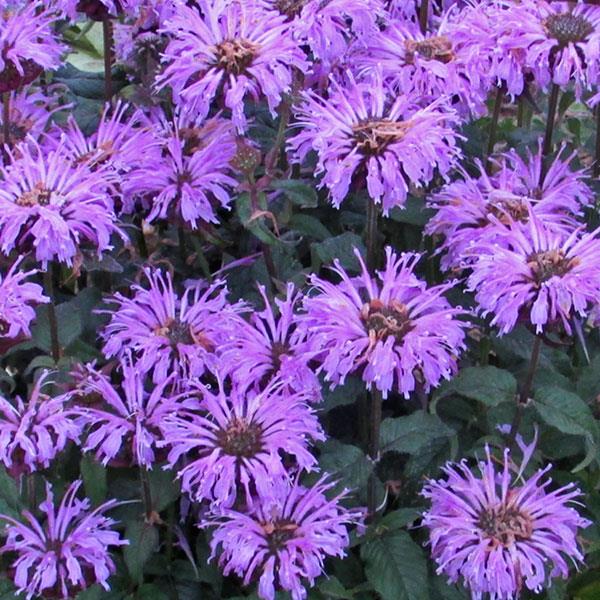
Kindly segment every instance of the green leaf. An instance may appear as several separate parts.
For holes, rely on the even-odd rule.
[[[324,413],[337,407],[352,404],[365,392],[364,384],[359,377],[349,376],[343,385],[338,385],[331,391],[326,383],[323,386],[323,402],[319,407]]]
[[[380,537],[390,532],[404,528],[409,524],[420,518],[422,510],[415,508],[401,508],[387,514],[382,518],[373,524],[369,526],[363,537],[358,540],[364,543],[371,539]]]
[[[318,197],[313,185],[309,185],[301,181],[295,180],[275,180],[270,183],[271,188],[275,190],[282,190],[291,202],[303,208],[315,208],[318,204]]]
[[[111,256],[107,254],[102,255],[101,259],[95,254],[84,257],[83,266],[86,271],[91,272],[97,271],[121,274],[124,270],[121,264]]]
[[[351,600],[355,597],[351,591],[346,589],[336,577],[331,576],[326,578],[322,577],[317,586],[318,591],[326,597],[324,598],[330,599]]]
[[[59,305],[55,307],[58,330],[58,337],[60,346],[65,348],[77,339],[81,333],[83,328],[80,309],[71,301]],[[51,340],[48,307],[47,305],[39,305],[36,310],[36,321],[31,329],[32,333],[32,339],[38,349],[48,353],[51,353]]]
[[[128,523],[125,534],[125,538],[129,541],[129,545],[124,547],[124,557],[131,579],[137,582],[141,582],[143,578],[144,566],[147,561],[155,551],[158,545],[159,537],[157,528],[150,524],[143,521],[136,520]]]
[[[426,583],[427,579],[427,564],[422,550],[412,539],[409,534],[403,531],[395,530],[384,534],[377,538],[368,541],[361,546],[361,556],[365,563],[365,571],[368,579],[383,600],[428,600],[429,596]]]
[[[143,584],[138,588],[137,593],[132,595],[128,597],[132,600],[137,600],[141,599],[146,600],[169,600],[170,597],[168,593],[162,590],[155,584]]]
[[[449,437],[454,434],[453,430],[443,423],[439,417],[420,411],[418,411],[410,415],[402,417],[385,419],[381,424],[380,443],[382,452],[391,451],[412,454],[419,452],[426,444],[438,438]]]
[[[80,469],[84,484],[86,494],[91,500],[94,505],[99,505],[105,500],[107,492],[107,472],[104,466],[94,460],[93,456],[87,454],[82,457],[80,465]]]
[[[236,212],[243,226],[261,241],[268,245],[274,245],[281,242],[274,233],[269,228],[266,224],[266,219],[264,216],[254,217],[253,214],[249,195],[246,193],[240,195],[236,201]]]
[[[332,233],[326,228],[320,220],[310,215],[302,214],[294,214],[290,219],[289,224],[289,228],[303,235],[308,236],[320,241],[326,240],[332,237]]]
[[[360,236],[350,232],[345,232],[344,234],[330,238],[322,242],[313,244],[311,249],[313,254],[313,263],[316,271],[320,268],[321,264],[331,264],[337,258],[344,269],[359,273],[360,267],[359,262],[354,252],[355,248],[359,250],[360,254],[364,257],[366,252],[364,244]]]
[[[322,445],[322,448],[319,463],[322,469],[332,474],[337,478],[341,479],[346,486],[352,489],[360,490],[366,487],[369,477],[373,469],[372,463],[359,447],[340,442],[334,439],[330,439]]]
[[[15,518],[19,518],[21,511],[21,504],[17,487],[13,478],[9,475],[4,467],[0,467],[0,513],[2,513]]]
[[[434,403],[452,394],[457,394],[482,403],[488,406],[496,406],[504,402],[513,402],[517,391],[517,382],[513,375],[508,371],[491,366],[479,366],[463,368],[455,378],[442,384],[434,394]]]
[[[423,226],[428,222],[435,212],[434,210],[425,208],[425,202],[423,198],[417,198],[413,196],[409,196],[404,207],[402,208],[394,208],[390,213],[390,218],[397,222],[418,226]]]
[[[148,471],[148,476],[153,507],[155,511],[159,512],[163,510],[178,498],[180,493],[179,485],[174,480],[174,476],[173,472],[155,468]]]

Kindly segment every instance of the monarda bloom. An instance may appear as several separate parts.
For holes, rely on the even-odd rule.
[[[240,132],[246,130],[247,122],[244,113],[244,100],[249,95],[257,102],[263,95],[273,116],[284,94],[291,90],[294,68],[305,72],[307,65],[304,54],[290,33],[286,17],[273,11],[259,10],[254,4],[238,0],[197,0],[198,9],[178,5],[176,14],[165,25],[164,32],[173,37],[162,57],[167,66],[158,81],[159,87],[171,86],[177,104],[184,105],[202,118],[207,115],[217,96],[222,97],[224,106],[231,111],[233,122]]]
[[[127,298],[119,293],[115,294],[111,300],[117,307],[111,312],[111,320],[101,335],[105,342],[103,350],[107,358],[116,357],[121,358],[131,351],[136,359],[136,367],[146,373],[152,371],[153,382],[159,384],[173,373],[177,374],[176,383],[203,375],[207,365],[212,365],[215,360],[215,353],[231,335],[231,328],[235,323],[234,315],[245,309],[241,303],[230,305],[227,301],[227,289],[223,281],[217,281],[209,285],[198,282],[188,286],[181,297],[174,290],[170,274],[148,268],[144,272],[149,284],[149,289],[136,285],[132,285],[133,298]]]
[[[371,199],[382,206],[383,214],[387,216],[391,208],[404,206],[410,186],[420,187],[429,183],[437,172],[444,175],[453,167],[460,155],[457,145],[458,136],[452,128],[458,117],[440,100],[423,109],[418,108],[416,96],[392,94],[378,75],[369,81],[357,83],[349,72],[345,83],[332,81],[329,97],[325,99],[310,91],[304,93],[304,101],[297,110],[298,125],[303,130],[289,142],[297,161],[301,161],[313,149],[319,157],[315,174],[324,174],[320,185],[328,187],[333,205],[338,208],[352,189],[366,188]]]
[[[58,68],[61,63],[61,56],[66,49],[60,44],[54,34],[54,27],[57,17],[44,6],[44,2],[37,0],[22,2],[8,0],[3,3],[0,13],[0,94],[13,91],[34,81],[45,70]]]
[[[29,473],[49,467],[54,458],[63,450],[69,441],[79,442],[80,429],[74,412],[66,406],[71,399],[70,393],[52,397],[42,392],[43,385],[48,384],[48,375],[46,371],[35,384],[26,403],[18,395],[13,403],[0,395],[0,460],[11,474],[16,477],[24,473]]]
[[[564,159],[559,154],[550,166],[541,186],[539,185],[543,161],[541,146],[535,155],[528,151],[526,157],[522,158],[514,151],[502,155],[499,160],[494,161],[497,169],[493,175],[488,175],[483,164],[476,162],[480,173],[475,178],[463,171],[463,179],[448,184],[428,202],[429,207],[438,211],[428,224],[425,231],[430,235],[443,235],[444,240],[440,250],[447,252],[442,259],[442,268],[460,268],[467,259],[464,252],[477,245],[481,239],[500,242],[497,236],[497,219],[507,224],[512,220],[516,222],[527,222],[531,211],[548,229],[570,233],[581,224],[577,219],[593,201],[593,193],[586,183],[584,171],[574,171],[568,166],[576,153]]]
[[[212,557],[219,557],[219,563],[226,575],[233,573],[242,578],[245,586],[258,577],[258,596],[264,600],[274,600],[277,590],[289,591],[293,600],[304,600],[307,596],[307,584],[314,585],[315,579],[324,572],[324,559],[329,556],[344,557],[349,543],[348,527],[354,525],[362,526],[364,512],[360,509],[349,510],[343,507],[341,502],[347,494],[346,490],[329,500],[326,495],[335,486],[335,482],[328,481],[325,476],[311,487],[305,487],[294,481],[291,485],[277,480],[270,481],[271,495],[269,499],[258,501],[242,512],[232,509],[221,510],[204,525],[218,525],[211,538]]]
[[[590,522],[581,517],[573,506],[582,494],[572,483],[557,489],[551,489],[552,480],[545,477],[551,466],[539,470],[528,480],[522,477],[524,464],[516,475],[512,473],[508,449],[504,454],[504,460],[500,469],[486,447],[487,460],[479,462],[479,473],[474,472],[464,460],[458,464],[448,464],[444,469],[446,477],[439,481],[429,480],[422,494],[431,501],[431,507],[424,515],[423,524],[429,531],[432,555],[438,566],[437,573],[446,575],[451,583],[462,582],[470,591],[473,599],[515,600],[525,588],[539,594],[556,577],[568,578],[570,565],[579,563],[584,559],[577,540],[578,529],[588,527]]]
[[[114,385],[110,377],[88,365],[83,372],[78,374],[80,381],[74,395],[80,399],[79,406],[76,410],[84,433],[82,447],[85,452],[94,452],[96,459],[104,465],[127,466],[136,465],[150,469],[157,460],[157,443],[161,438],[159,425],[167,415],[174,415],[186,405],[186,395],[171,393],[171,387],[175,374],[146,389],[146,377],[128,355],[122,359],[120,366],[122,379],[119,385]]]
[[[354,251],[362,266],[362,275],[352,279],[336,260],[332,269],[342,280],[337,285],[313,275],[311,281],[315,294],[306,296],[304,303],[305,313],[303,325],[308,331],[308,346],[312,356],[321,366],[332,386],[343,384],[347,375],[358,372],[370,390],[373,385],[386,399],[390,391],[396,391],[408,397],[418,384],[426,391],[438,385],[442,379],[449,379],[456,370],[457,356],[464,347],[464,329],[468,324],[456,318],[465,312],[459,308],[453,308],[443,295],[454,283],[429,288],[413,272],[420,255],[404,253],[398,257],[391,248],[386,247],[386,267],[374,278],[369,274],[359,252]]]
[[[214,391],[201,384],[192,385],[189,390],[197,394],[199,402],[195,410],[184,411],[178,416],[166,416],[161,426],[165,442],[161,443],[169,448],[168,462],[171,467],[178,465],[181,458],[186,458],[177,476],[182,480],[182,488],[196,501],[209,500],[214,507],[231,507],[238,498],[251,505],[255,495],[266,499],[271,492],[275,480],[288,478],[290,459],[299,470],[313,470],[316,466],[316,459],[309,450],[310,441],[324,440],[324,435],[315,414],[307,403],[307,394],[286,390],[281,381],[273,380],[261,393],[226,380],[215,370],[218,385]]]
[[[107,190],[108,172],[101,170],[92,172],[84,165],[73,162],[64,151],[62,144],[54,150],[45,151],[32,140],[25,144],[19,145],[11,156],[10,164],[0,169],[3,179],[0,189],[0,249],[7,254],[16,248],[20,252],[34,251],[36,259],[44,265],[54,260],[71,265],[81,246],[90,245],[101,255],[103,251],[111,249],[111,237],[113,233],[124,234],[117,226],[111,198]]]
[[[539,85],[545,88],[552,82],[563,88],[573,82],[578,99],[585,89],[593,89],[597,84],[600,73],[600,7],[582,3],[564,2],[548,2],[544,0],[525,0],[502,13],[502,25],[504,32],[499,38],[498,47],[501,52],[513,53],[517,52],[524,57],[524,68],[532,73]]]
[[[498,327],[500,334],[506,334],[512,330],[519,320],[529,323],[535,327],[536,333],[541,333],[549,327],[562,325],[567,333],[571,334],[571,318],[576,315],[585,317],[592,306],[600,302],[600,241],[597,230],[592,233],[582,233],[581,228],[569,233],[551,230],[531,212],[526,224],[512,222],[506,227],[497,220],[497,231],[493,237],[501,238],[501,242],[481,240],[464,254],[473,259],[471,265],[472,272],[468,280],[468,290],[474,292],[482,316],[492,315],[491,324]]]
[[[92,509],[90,499],[79,500],[76,496],[83,482],[76,480],[68,487],[60,503],[56,506],[51,485],[46,482],[46,498],[39,506],[39,512],[45,516],[42,521],[27,510],[22,511],[23,521],[18,521],[9,516],[0,515],[0,519],[7,522],[7,539],[0,552],[13,554],[17,557],[9,571],[19,593],[25,594],[27,600],[37,597],[53,598],[67,600],[76,597],[77,593],[96,583],[109,591],[108,578],[117,570],[108,550],[130,543],[120,538],[119,532],[111,530],[116,522],[104,514],[119,504],[115,499]]]
[[[300,328],[294,312],[301,299],[300,293],[295,291],[293,283],[288,283],[285,298],[274,300],[275,307],[272,306],[263,286],[258,286],[266,308],[251,314],[249,322],[241,319],[233,331],[232,339],[225,347],[222,356],[223,369],[227,370],[236,381],[243,385],[262,387],[274,378],[281,379],[293,391],[298,392],[305,391],[314,402],[321,401],[321,385],[316,375],[309,365],[309,359],[304,351],[306,343],[306,331]]]
[[[199,223],[218,223],[217,208],[228,209],[232,200],[231,195],[239,183],[232,177],[233,169],[230,163],[237,153],[235,132],[229,121],[216,117],[198,125],[184,113],[180,113],[173,122],[164,122],[157,124],[163,131],[162,140],[162,152],[128,177],[126,187],[130,196],[142,197],[152,205],[146,221],[170,218],[195,230]]]
[[[23,336],[29,337],[31,335],[30,326],[35,317],[34,305],[50,302],[49,298],[42,293],[42,287],[36,283],[24,281],[30,276],[36,274],[36,269],[24,272],[18,269],[24,258],[20,256],[13,264],[5,276],[0,275],[0,339],[4,338],[13,339]]]
[[[457,101],[457,109],[463,113],[484,114],[486,110],[485,101],[491,85],[489,74],[490,62],[488,47],[491,35],[486,27],[471,27],[467,33],[461,28],[459,16],[454,20],[450,18],[452,13],[448,13],[436,30],[423,34],[418,23],[404,19],[390,22],[385,29],[370,37],[364,45],[359,43],[352,57],[353,64],[358,72],[364,75],[380,70],[385,83],[390,85],[395,92],[403,94],[409,93],[419,97],[421,102],[430,103],[443,96]]]

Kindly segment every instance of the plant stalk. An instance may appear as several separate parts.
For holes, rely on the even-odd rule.
[[[377,476],[375,472],[376,465],[379,458],[380,446],[380,432],[382,416],[382,393],[373,386],[370,392],[370,407],[369,416],[370,418],[369,455],[374,466],[374,469],[369,478],[368,487],[368,516],[370,520],[374,520],[377,507]]]
[[[600,176],[600,103],[595,107],[596,119],[596,134],[595,157],[595,162],[593,168],[592,175],[596,178]]]
[[[11,139],[11,128],[10,105],[10,92],[5,92],[2,97],[3,103],[3,138],[4,146],[9,148],[12,146]]]
[[[553,149],[553,136],[555,125],[558,106],[560,89],[558,85],[553,82],[551,89],[548,105],[548,109],[545,132],[542,151],[543,155],[543,161],[539,184],[542,187],[548,168],[548,158]]]
[[[113,91],[112,71],[113,55],[113,49],[114,41],[112,20],[107,16],[102,20],[103,34],[104,58],[104,67],[105,103],[112,103]]]
[[[142,497],[143,501],[146,520],[151,523],[153,519],[153,502],[151,493],[150,482],[148,476],[148,470],[144,467],[140,466],[139,469]]]
[[[367,211],[366,234],[367,267],[371,273],[378,267],[379,260],[378,241],[378,224],[379,208],[372,199],[368,198],[367,201]]]
[[[53,268],[52,263],[48,263],[46,270],[44,272],[43,277],[44,287],[46,294],[50,299],[48,306],[48,316],[50,332],[51,346],[51,351],[52,357],[55,363],[58,363],[61,357],[61,352],[58,333],[58,326],[56,314],[53,278]]]
[[[505,93],[504,88],[498,85],[495,98],[492,118],[490,126],[488,141],[486,152],[486,160],[489,168],[490,163],[489,159],[493,153],[497,135],[498,125]]]
[[[419,11],[419,22],[421,31],[424,35],[427,31],[429,11],[429,0],[421,0],[421,3]]]

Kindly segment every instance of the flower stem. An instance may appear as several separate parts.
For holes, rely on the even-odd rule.
[[[10,122],[10,92],[5,92],[2,97],[3,103],[3,141],[4,145],[10,148],[11,147]]]
[[[487,163],[489,168],[489,159],[493,152],[496,141],[498,125],[505,93],[503,86],[498,86],[496,92],[492,117],[489,133],[486,155]]]
[[[377,476],[375,472],[375,468],[379,458],[380,446],[380,432],[382,416],[382,393],[373,386],[370,392],[370,424],[369,455],[373,464],[374,471],[371,473],[368,484],[368,515],[371,520],[374,519],[377,507]]]
[[[542,336],[536,335],[532,350],[527,373],[517,397],[517,407],[510,431],[509,436],[508,443],[510,450],[514,445],[517,434],[522,420],[524,409],[528,401],[531,391],[534,377],[537,369],[542,343]]]
[[[366,241],[367,261],[367,266],[370,272],[377,268],[379,259],[378,244],[378,223],[379,207],[374,203],[372,199],[368,198],[367,203]]]
[[[517,103],[517,128],[523,128],[525,121],[525,101],[522,96],[519,96]]]
[[[153,516],[153,502],[152,498],[149,478],[147,468],[140,466],[139,469],[142,497],[144,505],[145,514],[147,522],[152,522]]]
[[[593,177],[600,177],[600,103],[595,107],[596,119],[596,134],[595,157],[595,161],[592,174],[593,174]]]
[[[419,22],[422,34],[423,33],[424,35],[427,31],[429,7],[429,0],[421,0],[421,3],[419,11]]]
[[[56,315],[54,291],[53,278],[53,268],[52,263],[48,263],[47,267],[43,275],[44,287],[46,294],[50,299],[48,306],[48,316],[50,332],[51,348],[52,357],[55,363],[57,363],[61,357],[61,353],[59,341],[57,319]]]
[[[107,16],[102,20],[103,34],[104,58],[104,82],[105,102],[109,103],[112,101],[113,93],[112,71],[113,53],[113,44],[114,40],[113,35],[113,29],[112,22],[109,16]]]
[[[542,151],[543,153],[543,164],[541,172],[539,186],[543,184],[548,167],[548,157],[551,153],[553,148],[553,137],[559,98],[560,89],[558,85],[553,82],[551,89],[548,105],[547,119]]]

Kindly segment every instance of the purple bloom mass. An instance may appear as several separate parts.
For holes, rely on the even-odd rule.
[[[313,470],[317,460],[308,450],[309,441],[323,441],[324,435],[316,416],[307,403],[307,395],[299,392],[293,393],[286,390],[281,381],[274,380],[261,393],[225,380],[215,371],[218,387],[214,394],[207,386],[198,383],[189,389],[200,397],[196,410],[184,410],[177,416],[166,416],[161,426],[165,441],[161,444],[170,448],[168,462],[172,468],[185,456],[185,462],[177,474],[182,480],[182,488],[196,501],[208,500],[216,507],[231,507],[240,493],[245,493],[246,502],[251,505],[255,494],[262,498],[268,497],[275,480],[288,478],[289,465],[284,464],[283,455],[293,459],[299,470]]]
[[[492,314],[491,325],[498,325],[501,335],[510,332],[519,319],[530,322],[539,334],[550,326],[561,324],[569,335],[572,331],[570,320],[575,315],[585,317],[592,305],[600,303],[600,241],[597,230],[592,233],[582,233],[580,229],[567,233],[550,230],[530,212],[527,224],[511,223],[505,227],[498,221],[495,236],[502,238],[500,242],[481,240],[466,254],[473,258],[471,275],[468,280],[469,291],[474,291],[483,316]]]
[[[164,31],[173,37],[162,58],[167,65],[159,81],[159,87],[170,86],[173,90],[176,102],[197,113],[201,119],[206,116],[215,97],[222,94],[225,106],[231,110],[233,122],[239,131],[244,131],[247,125],[244,109],[244,100],[249,94],[255,101],[264,96],[273,115],[282,98],[282,94],[291,90],[294,68],[305,71],[307,66],[304,54],[290,33],[286,17],[273,11],[260,10],[255,4],[238,0],[197,0],[198,9],[179,5],[174,16],[167,20]]]
[[[322,574],[324,559],[328,556],[344,557],[349,541],[347,526],[356,524],[361,525],[364,515],[362,509],[347,510],[339,503],[347,494],[346,490],[330,500],[325,495],[336,484],[323,477],[313,486],[307,489],[296,481],[291,484],[273,480],[271,484],[271,498],[255,503],[244,512],[233,510],[221,510],[216,518],[206,524],[219,524],[211,539],[212,557],[220,555],[219,562],[226,576],[232,572],[242,578],[245,586],[259,576],[258,595],[262,600],[274,600],[278,589],[289,591],[293,600],[303,600],[307,597],[306,578],[312,587],[318,576]]]
[[[456,370],[457,356],[464,347],[464,329],[468,324],[455,318],[465,313],[462,309],[452,307],[443,295],[454,283],[428,288],[413,272],[420,255],[404,254],[398,257],[389,246],[386,250],[386,268],[377,273],[377,279],[370,276],[359,253],[355,252],[362,266],[362,275],[352,279],[336,261],[333,270],[342,280],[336,285],[313,275],[311,281],[317,294],[305,297],[304,306],[306,313],[304,323],[309,335],[308,346],[332,385],[343,384],[347,375],[359,371],[369,390],[373,386],[387,398],[389,391],[397,391],[408,397],[419,382],[426,391],[438,385],[442,379],[449,379]]]
[[[127,298],[118,292],[111,300],[118,305],[103,333],[105,344],[103,349],[107,359],[116,356],[122,359],[128,352],[133,352],[137,368],[145,372],[152,371],[154,383],[161,383],[173,373],[177,373],[177,380],[200,377],[208,365],[213,364],[215,351],[231,336],[231,328],[235,322],[233,316],[245,309],[242,303],[231,305],[227,303],[227,289],[223,281],[217,281],[209,285],[199,280],[188,287],[181,297],[174,291],[170,273],[147,268],[144,272],[150,285],[148,290],[136,284],[132,286],[133,298]]]
[[[0,338],[14,338],[31,335],[30,325],[35,317],[35,311],[33,305],[49,302],[49,298],[42,293],[42,287],[35,283],[25,281],[26,278],[38,272],[34,270],[25,272],[17,270],[24,257],[20,257],[13,264],[5,276],[0,275]]]
[[[3,181],[0,190],[0,247],[6,255],[15,248],[24,253],[33,247],[36,259],[44,264],[56,260],[71,265],[80,245],[89,241],[99,254],[111,248],[110,239],[114,232],[124,235],[116,226],[112,200],[107,190],[107,172],[102,170],[92,172],[84,165],[71,161],[60,144],[56,149],[47,152],[32,141],[29,145],[21,144],[17,148],[10,164],[2,168]]]
[[[333,205],[337,208],[350,192],[351,185],[365,186],[371,199],[382,206],[383,214],[387,216],[391,208],[404,205],[410,186],[420,187],[431,182],[437,170],[444,176],[453,166],[461,154],[456,145],[458,136],[452,129],[458,118],[441,100],[423,109],[418,108],[416,96],[392,94],[384,85],[380,76],[376,75],[372,80],[358,83],[348,72],[346,84],[332,81],[329,96],[325,99],[310,91],[304,93],[304,102],[297,110],[299,125],[304,129],[289,142],[297,160],[301,162],[312,149],[317,152],[318,162],[315,174],[325,173],[321,184],[329,189]]]
[[[544,479],[551,466],[539,470],[528,480],[521,479],[524,464],[516,477],[512,475],[508,449],[504,454],[503,466],[499,472],[489,451],[486,447],[487,461],[479,461],[480,478],[471,470],[465,460],[458,464],[448,464],[444,469],[447,478],[438,481],[430,480],[423,490],[423,495],[431,501],[431,508],[424,514],[423,525],[429,529],[432,556],[438,565],[438,573],[444,573],[452,583],[460,581],[471,591],[473,600],[481,600],[488,597],[493,600],[514,600],[526,588],[537,593],[549,585],[553,577],[567,578],[569,574],[569,562],[576,564],[584,559],[577,540],[578,530],[592,524],[580,516],[572,504],[582,493],[572,484],[550,491],[551,479]]]
[[[14,403],[0,396],[0,460],[13,476],[29,473],[48,467],[54,459],[65,447],[69,441],[78,441],[80,430],[73,411],[64,407],[71,399],[70,393],[51,397],[42,392],[42,387],[49,383],[47,371],[35,383],[27,403],[17,396]]]
[[[46,483],[46,499],[38,506],[45,519],[41,521],[26,509],[22,512],[25,521],[21,522],[2,514],[0,518],[8,523],[6,544],[2,547],[2,553],[14,553],[17,557],[12,566],[14,570],[13,579],[19,593],[24,593],[28,600],[37,597],[53,598],[67,600],[75,597],[78,592],[96,583],[109,590],[108,579],[115,570],[115,565],[109,553],[109,548],[127,545],[128,541],[122,540],[117,532],[110,530],[116,521],[103,514],[119,504],[116,500],[109,501],[93,509],[89,499],[79,500],[75,497],[83,482],[77,480],[68,487],[58,507],[54,503],[54,495],[50,484]]]

